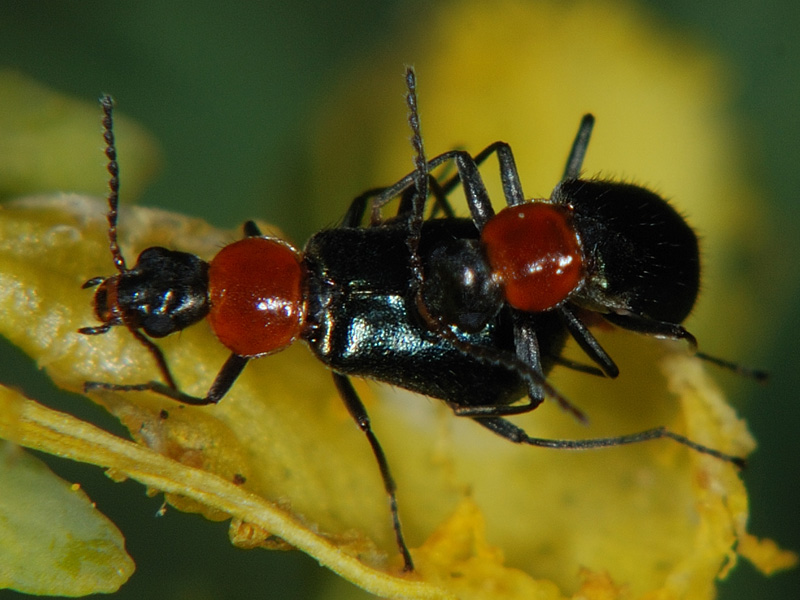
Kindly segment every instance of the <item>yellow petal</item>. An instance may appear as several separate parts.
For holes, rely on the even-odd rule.
[[[118,529],[97,510],[78,485],[72,485],[55,476],[42,462],[13,445],[0,440],[0,585],[0,589],[10,588],[27,594],[79,596],[94,593],[108,593],[116,591],[134,571],[134,563],[125,551],[123,538]],[[22,396],[0,386],[0,434],[8,433],[8,426],[17,427],[12,421],[19,418],[17,402]]]
[[[0,193],[1,198],[60,190],[104,194],[107,187],[107,178],[100,167],[102,163],[100,115],[97,103],[77,100],[49,89],[29,78],[8,68],[0,68]],[[119,153],[124,156],[125,186],[125,201],[130,202],[139,196],[144,186],[153,175],[159,162],[159,150],[152,136],[123,116],[116,119],[115,127],[119,142]]]

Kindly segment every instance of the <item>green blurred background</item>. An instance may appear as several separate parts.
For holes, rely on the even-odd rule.
[[[364,181],[354,174],[352,188],[329,190],[333,214],[317,214],[310,208],[308,174],[313,132],[309,127],[346,71],[381,50],[403,48],[403,30],[425,21],[429,3],[387,1],[222,3],[203,0],[187,3],[46,2],[0,3],[0,67],[13,67],[62,92],[91,101],[104,91],[116,96],[120,110],[148,128],[162,144],[165,160],[162,172],[140,202],[203,217],[220,227],[233,227],[253,217],[279,224],[298,245],[315,230],[330,223],[363,187],[387,182]],[[726,59],[738,93],[732,100],[752,145],[746,150],[763,210],[772,210],[793,247],[774,249],[796,267],[774,284],[796,293],[800,279],[800,202],[800,150],[800,6],[792,1],[665,0],[640,3],[652,19],[697,40]],[[64,478],[80,481],[87,493],[122,530],[138,570],[116,597],[180,599],[358,597],[359,592],[301,554],[236,550],[228,544],[226,526],[172,510],[162,519],[153,518],[162,500],[146,497],[138,483],[112,484],[96,469],[50,460]],[[744,475],[751,495],[751,533],[774,539],[784,547],[800,550],[800,442],[800,411],[795,392],[800,386],[796,347],[800,332],[798,311],[773,316],[783,324],[774,340],[753,339],[752,353],[742,359],[768,368],[774,377],[766,388],[722,376],[760,445]],[[800,573],[796,571],[765,579],[744,561],[719,589],[722,600],[800,598]],[[16,348],[0,341],[0,382],[18,386],[34,398],[54,398],[59,394]],[[82,406],[83,414],[118,432],[119,427],[93,407]],[[76,399],[62,396],[63,405],[75,412]],[[0,591],[0,599],[21,597],[13,592]],[[416,59],[410,47],[407,62]]]

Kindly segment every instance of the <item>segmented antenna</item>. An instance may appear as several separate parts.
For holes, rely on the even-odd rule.
[[[582,166],[595,121],[593,115],[587,113],[582,119],[579,129],[570,152],[562,178],[562,180],[579,178]]]
[[[416,77],[413,67],[406,67],[406,79],[407,89],[406,100],[409,111],[408,121],[412,132],[411,142],[415,153],[414,160],[414,177],[415,193],[412,198],[412,208],[408,223],[409,233],[407,244],[410,254],[410,266],[415,279],[415,286],[418,294],[421,290],[424,277],[421,258],[419,254],[419,246],[424,215],[424,209],[428,194],[429,167],[426,159],[421,131],[416,91]]]
[[[428,194],[428,181],[429,177],[427,160],[425,155],[424,146],[421,134],[420,119],[417,101],[416,88],[416,78],[414,68],[408,67],[406,71],[407,94],[406,99],[409,112],[409,123],[412,133],[411,143],[415,153],[414,161],[415,169],[415,183],[418,199],[423,206]],[[422,211],[420,210],[419,218],[422,220]]]
[[[109,209],[107,214],[109,246],[115,266],[121,273],[127,270],[124,258],[119,247],[117,239],[117,226],[119,191],[119,173],[113,129],[113,100],[108,94],[100,99],[103,115],[102,123],[104,131],[103,135],[106,145],[105,154],[108,160],[107,170],[110,174],[108,200]]]

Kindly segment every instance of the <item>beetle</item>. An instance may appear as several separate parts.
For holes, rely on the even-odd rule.
[[[548,199],[526,200],[511,147],[506,142],[495,142],[473,157],[467,151],[455,150],[418,163],[416,170],[374,196],[372,212],[377,215],[383,204],[419,184],[428,171],[452,160],[459,172],[443,185],[436,184],[438,196],[445,196],[461,182],[473,222],[480,232],[479,240],[453,242],[454,249],[423,271],[414,272],[418,291],[431,328],[444,332],[446,327],[477,328],[490,321],[504,305],[517,316],[555,311],[572,337],[607,377],[619,376],[619,368],[593,336],[581,315],[595,314],[617,327],[663,339],[686,340],[697,357],[763,382],[768,373],[697,351],[697,340],[682,324],[696,303],[700,285],[700,261],[698,239],[692,228],[667,200],[644,187],[614,180],[581,178],[580,173],[595,121],[591,113],[582,117],[563,175]],[[477,166],[492,155],[497,155],[506,206],[496,214]],[[410,240],[419,236],[424,200],[412,207]]]
[[[367,191],[352,202],[340,226],[313,234],[301,252],[283,240],[263,235],[253,221],[244,224],[244,238],[225,246],[209,262],[189,253],[154,246],[141,252],[134,267],[128,267],[117,240],[119,174],[113,130],[113,100],[106,95],[101,100],[109,182],[108,240],[116,275],[88,279],[83,288],[95,288],[93,306],[99,325],[79,329],[85,335],[100,335],[123,326],[153,355],[163,380],[134,384],[88,381],[84,390],[151,391],[185,404],[204,405],[220,402],[250,360],[276,352],[301,339],[331,371],[338,393],[371,446],[389,499],[395,537],[406,571],[414,568],[401,528],[393,477],[364,405],[350,382],[350,376],[374,379],[443,400],[454,410],[513,442],[553,448],[593,448],[667,437],[696,450],[742,466],[744,460],[701,445],[664,428],[610,438],[567,440],[536,439],[504,417],[533,410],[548,395],[581,420],[585,416],[547,381],[546,375],[555,363],[592,373],[615,375],[612,362],[578,318],[569,319],[573,297],[549,310],[524,310],[515,305],[495,280],[496,266],[485,260],[486,230],[491,220],[491,207],[476,164],[495,151],[504,167],[507,198],[522,199],[510,149],[499,143],[474,158],[459,150],[426,161],[419,126],[414,72],[407,71],[408,100],[416,157],[416,171],[389,188]],[[156,340],[206,319],[230,354],[204,397],[193,396],[180,389]],[[453,217],[446,196],[460,181],[469,199],[473,218]],[[599,369],[565,360],[560,355],[568,335],[575,337]],[[578,173],[589,136],[582,124],[567,164],[567,173]],[[457,162],[458,175],[442,186],[430,176],[430,170],[450,160]],[[396,197],[401,198],[397,216],[385,221],[374,218],[375,208]],[[430,195],[446,217],[424,219],[424,208]],[[374,217],[368,226],[360,225],[371,202]],[[565,178],[564,193],[573,191],[574,178]]]

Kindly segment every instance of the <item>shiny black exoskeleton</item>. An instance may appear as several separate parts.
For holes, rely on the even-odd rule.
[[[406,243],[408,229],[405,219],[399,218],[372,228],[346,227],[322,231],[311,237],[304,250],[304,260],[309,272],[309,301],[304,338],[318,358],[337,373],[375,379],[443,400],[455,406],[507,405],[525,395],[525,383],[518,373],[504,365],[480,361],[429,329],[419,315],[409,284],[412,277]],[[420,253],[424,270],[441,245],[455,241],[477,239],[477,230],[469,219],[437,219],[423,222]],[[471,346],[484,348],[501,356],[515,354],[513,323],[509,310],[504,310],[483,327],[471,333],[455,330],[458,339]],[[567,333],[553,313],[533,317],[547,369],[561,352]]]
[[[580,234],[589,264],[586,270],[589,279],[576,302],[588,309],[601,312],[609,321],[628,329],[640,331],[643,322],[682,324],[695,305],[700,283],[700,266],[697,236],[676,210],[660,196],[640,186],[600,180],[569,179],[561,182],[555,189],[550,201],[571,208],[574,227]]]
[[[208,304],[204,300],[208,286],[208,264],[195,255],[158,247],[152,247],[145,250],[139,255],[135,267],[120,275],[106,279],[93,279],[84,284],[85,289],[99,284],[95,294],[95,315],[108,326],[123,324],[122,313],[109,318],[115,306],[124,306],[124,318],[131,326],[143,330],[149,337],[160,338],[181,330],[203,319],[208,314]]]
[[[406,571],[413,569],[413,561],[403,537],[390,469],[365,408],[350,381],[350,375],[373,379],[444,400],[457,415],[466,416],[512,442],[542,447],[583,449],[669,438],[694,449],[737,464],[742,460],[695,443],[663,428],[609,438],[574,440],[535,439],[504,417],[534,410],[547,395],[581,419],[584,415],[547,382],[546,375],[555,363],[596,374],[616,375],[614,364],[566,302],[558,310],[522,311],[507,301],[485,256],[484,225],[494,215],[476,165],[495,150],[500,158],[509,205],[522,204],[517,173],[502,161],[514,160],[499,142],[474,158],[465,152],[446,153],[426,162],[419,130],[413,70],[407,73],[413,142],[417,150],[416,171],[390,188],[368,192],[353,201],[340,227],[315,233],[301,253],[277,238],[264,237],[252,221],[244,225],[245,238],[225,247],[208,263],[190,254],[156,247],[143,251],[133,269],[127,269],[116,239],[118,176],[109,97],[103,100],[110,179],[108,237],[118,275],[88,280],[86,287],[95,287],[95,315],[103,324],[79,330],[88,335],[102,334],[117,326],[125,326],[154,356],[163,380],[131,385],[87,381],[85,390],[149,390],[190,405],[214,404],[223,398],[249,360],[275,352],[301,338],[330,370],[341,398],[372,447],[390,503],[395,535]],[[586,308],[610,307],[610,299],[625,299],[625,290],[637,289],[616,317],[624,327],[654,333],[652,321],[680,322],[693,303],[696,289],[687,284],[684,300],[667,307],[647,300],[664,293],[667,276],[692,280],[693,273],[654,269],[644,278],[640,265],[631,260],[630,270],[604,270],[605,264],[594,264],[594,274],[604,274],[585,289],[607,290],[609,297],[586,295]],[[152,340],[189,326],[205,317],[231,354],[203,398],[181,392],[160,349]],[[589,182],[566,176],[556,189],[574,209],[589,247],[603,260],[625,251],[617,234],[630,229],[634,220],[648,217],[615,214],[615,207],[597,201],[603,194]],[[429,176],[430,169],[454,159],[473,214],[471,219],[453,217],[445,196],[460,181],[456,178],[441,186]],[[373,211],[371,225],[361,226],[370,199],[374,205],[401,196],[397,216],[382,222]],[[566,339],[571,334],[600,369],[574,363],[559,357]],[[567,163],[567,173],[578,172],[589,137],[583,124]],[[447,215],[440,219],[423,217],[430,196]],[[637,187],[625,196],[631,201],[646,200],[647,191]],[[671,242],[656,242],[655,246],[671,253]],[[648,311],[657,316],[640,321]]]

